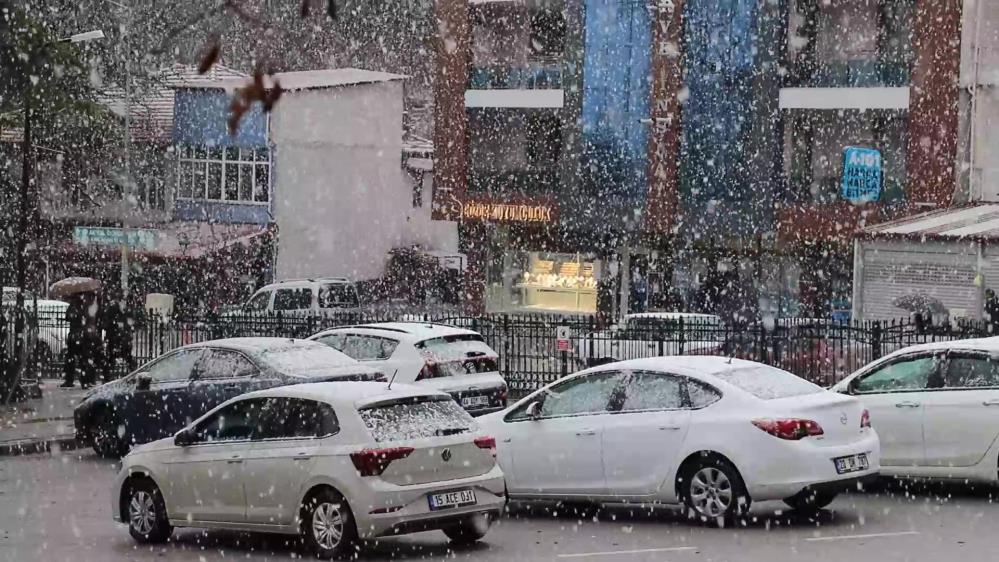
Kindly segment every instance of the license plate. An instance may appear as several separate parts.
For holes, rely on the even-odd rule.
[[[867,455],[863,453],[860,454],[841,457],[833,459],[838,474],[843,474],[867,470],[869,467]]]
[[[472,408],[482,406],[488,406],[490,402],[489,396],[485,395],[481,395],[477,396],[473,396],[465,397],[461,398],[461,404],[463,408]]]
[[[458,491],[430,494],[428,497],[429,507],[431,511],[456,507],[476,504],[476,498],[473,490],[468,489]]]

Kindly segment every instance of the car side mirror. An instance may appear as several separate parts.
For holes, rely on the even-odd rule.
[[[174,442],[175,446],[185,447],[194,444],[196,440],[193,431],[185,428],[180,431],[175,435]]]
[[[527,407],[526,412],[527,415],[530,419],[535,420],[539,419],[541,416],[541,408],[542,404],[538,401],[534,401]]]
[[[136,390],[148,390],[151,388],[152,378],[148,373],[139,373],[136,377]]]

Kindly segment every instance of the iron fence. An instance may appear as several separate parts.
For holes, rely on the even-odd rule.
[[[993,331],[989,324],[969,322],[943,326],[929,326],[915,319],[842,323],[811,319],[780,318],[768,327],[761,323],[727,325],[709,317],[650,317],[613,326],[594,316],[569,316],[530,314],[498,314],[468,315],[457,313],[409,314],[393,311],[352,312],[314,316],[287,314],[252,314],[177,316],[134,315],[131,322],[132,355],[140,365],[176,347],[219,338],[257,336],[303,338],[330,327],[389,321],[410,321],[448,324],[477,331],[500,356],[500,369],[514,394],[524,393],[586,366],[617,360],[670,355],[717,355],[749,359],[777,366],[827,387],[862,366],[889,353],[914,344],[989,336]],[[29,314],[27,377],[60,376],[69,327],[60,313],[40,311]],[[0,365],[7,373],[17,358],[12,348],[13,315],[9,309],[0,317]],[[569,334],[568,345],[559,345],[557,333],[560,326]],[[119,376],[128,369],[122,360],[114,369]]]

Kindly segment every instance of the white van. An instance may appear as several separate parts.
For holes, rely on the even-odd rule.
[[[242,308],[244,312],[256,313],[269,312],[267,313],[321,314],[327,312],[337,312],[357,309],[360,305],[355,283],[345,278],[329,277],[321,278],[283,281],[267,285],[257,290]]]

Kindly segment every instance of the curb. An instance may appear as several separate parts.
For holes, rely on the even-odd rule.
[[[81,447],[81,444],[76,440],[74,436],[63,436],[43,440],[37,439],[31,439],[18,441],[10,443],[0,443],[0,457],[9,456],[17,456],[42,453],[56,452],[76,449]]]

